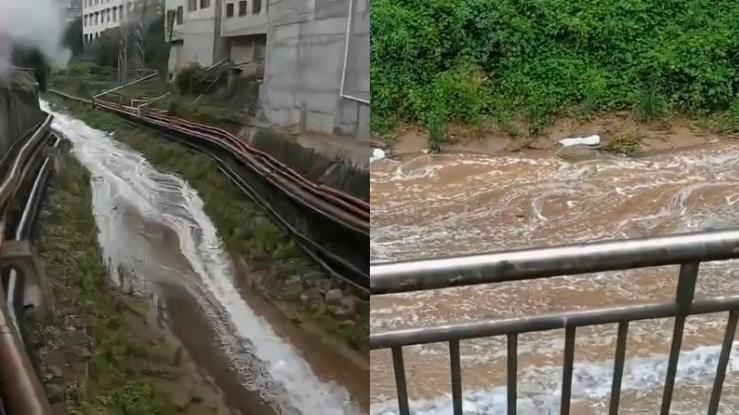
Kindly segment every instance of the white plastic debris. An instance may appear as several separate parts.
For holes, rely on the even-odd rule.
[[[575,145],[582,145],[595,146],[600,144],[601,140],[600,135],[593,135],[585,137],[575,137],[562,139],[558,141],[563,147],[567,147]]]
[[[371,155],[370,162],[371,162],[385,158],[385,151],[381,149],[377,148],[374,148]]]

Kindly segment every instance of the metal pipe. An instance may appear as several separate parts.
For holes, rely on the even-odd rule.
[[[563,364],[561,392],[560,413],[562,415],[569,415],[571,402],[572,383],[574,360],[575,339],[576,333],[576,327],[567,327],[565,335],[565,343]]]
[[[678,363],[682,341],[685,322],[690,310],[693,301],[699,268],[699,263],[695,262],[681,265],[680,270],[675,301],[677,307],[670,352],[663,391],[662,401],[660,415],[669,415]]]
[[[521,333],[614,323],[619,322],[672,317],[677,313],[678,307],[673,301],[668,303],[646,304],[596,309],[495,320],[486,320],[421,328],[399,329],[381,333],[371,333],[369,343],[371,349],[386,348],[466,339]],[[731,310],[739,308],[739,295],[694,300],[690,314],[704,314]]]
[[[392,355],[396,386],[397,395],[400,415],[409,415],[410,411],[409,410],[408,397],[406,385],[405,373],[402,349],[401,347],[392,348]]]
[[[450,371],[452,387],[453,415],[463,415],[462,385],[461,374],[461,362],[459,346],[459,340],[454,340],[449,341]]]
[[[154,72],[150,74],[131,82],[112,88],[108,90],[103,91],[93,96],[93,101],[99,97],[106,94],[120,90],[125,88],[139,83],[152,78],[158,75],[158,72]]]
[[[46,175],[50,165],[50,157],[46,156],[40,168],[30,191],[15,232],[15,240],[21,241],[26,234],[30,223],[31,213],[35,206],[40,193],[39,188],[45,180]],[[14,267],[10,269],[8,276],[8,290],[6,294],[8,309],[8,317],[18,333],[21,332],[17,314],[15,300],[17,296],[16,289],[20,288],[21,292],[24,289],[23,284],[18,285],[19,276],[17,271]],[[60,141],[57,136],[52,147],[56,147]],[[22,343],[22,337],[19,338]]]
[[[515,332],[507,336],[507,415],[516,415],[517,411],[517,358],[518,336]]]
[[[614,363],[614,369],[611,388],[611,392],[609,406],[609,415],[617,415],[620,402],[621,387],[625,360],[625,354],[627,342],[628,328],[629,323],[627,321],[619,322]]]
[[[373,295],[405,292],[421,290],[530,279],[604,271],[608,271],[702,261],[725,260],[739,257],[739,230],[724,230],[649,238],[595,242],[557,247],[520,250],[459,257],[372,265],[370,269],[370,287]]]
[[[29,225],[31,213],[33,209],[35,200],[39,187],[43,181],[43,178],[49,168],[50,162],[50,158],[46,157],[35,179],[30,193],[18,224],[16,228],[15,237],[16,240],[22,240],[26,230]]]
[[[10,301],[6,303],[5,292],[0,298],[0,363],[0,391],[4,399],[5,408],[11,414],[19,414],[44,415],[51,414],[51,408],[45,394],[42,386],[35,373],[21,341],[20,330],[15,312],[15,300],[17,296],[18,272],[11,268],[9,278],[8,297]],[[20,182],[28,172],[30,164],[29,160],[37,151],[38,144],[47,134],[53,117],[49,114],[29,139],[25,142],[16,155],[12,165],[0,186],[0,204],[4,207],[20,186]],[[33,203],[33,192],[21,217],[21,228],[28,219],[27,207]],[[38,177],[32,191],[37,190]],[[42,171],[39,176],[44,176]]]
[[[3,296],[0,296],[0,363],[0,392],[4,399],[5,408],[9,414],[50,415],[52,411],[41,384],[36,376],[25,350],[18,340],[19,335],[8,320],[5,313],[7,305]]]
[[[26,162],[35,149],[39,142],[48,132],[53,117],[49,114],[46,119],[40,126],[37,131],[33,134],[21,148],[16,157],[4,180],[0,185],[0,208],[4,207],[10,198],[15,192],[19,184],[18,178],[22,171],[26,166]]]
[[[717,415],[719,404],[727,367],[731,352],[737,324],[739,317],[739,311],[733,309],[730,313],[723,341],[718,363],[716,377],[715,377],[708,409],[708,415]]]

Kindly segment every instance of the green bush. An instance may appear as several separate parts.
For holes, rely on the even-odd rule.
[[[389,131],[399,120],[427,124],[441,112],[449,120],[474,123],[481,116],[490,115],[499,120],[519,116],[526,118],[536,133],[560,112],[572,109],[585,114],[604,110],[633,109],[636,115],[650,119],[672,110],[688,112],[724,111],[729,107],[739,88],[739,0],[733,0],[400,0],[374,0],[371,10],[371,58],[373,129],[380,134]]]
[[[175,85],[179,94],[184,95],[199,94],[207,87],[206,72],[199,64],[195,63],[179,70],[176,75],[175,80]]]
[[[640,93],[635,102],[633,112],[637,120],[644,121],[652,121],[660,118],[667,111],[667,103],[664,98],[664,96],[660,94],[653,88],[648,88]]]

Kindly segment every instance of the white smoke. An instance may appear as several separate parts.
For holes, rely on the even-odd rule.
[[[11,67],[11,54],[14,46],[37,48],[52,67],[65,67],[71,55],[70,51],[62,46],[64,33],[66,28],[66,19],[59,0],[0,0],[0,77],[4,76]]]

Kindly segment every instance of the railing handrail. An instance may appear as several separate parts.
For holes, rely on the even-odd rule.
[[[449,352],[453,411],[455,415],[463,415],[460,340],[507,335],[507,414],[515,415],[517,398],[517,336],[521,333],[559,329],[565,329],[565,342],[562,374],[560,414],[569,414],[571,401],[576,328],[587,326],[618,323],[618,329],[609,407],[609,415],[618,414],[629,321],[670,317],[675,318],[660,411],[660,415],[669,415],[685,323],[687,315],[729,312],[708,408],[708,415],[717,415],[724,380],[739,316],[739,295],[694,299],[696,283],[701,262],[739,258],[739,230],[724,230],[637,239],[591,242],[566,246],[511,251],[451,258],[371,265],[371,290],[374,295],[490,283],[666,265],[680,265],[675,297],[672,302],[653,304],[631,304],[617,307],[581,310],[549,314],[446,324],[433,327],[398,329],[370,334],[370,349],[391,348],[400,415],[410,415],[403,354],[404,346],[441,342],[448,342]]]
[[[553,247],[527,249],[436,259],[375,264],[370,267],[370,285],[372,294],[376,295],[511,281],[598,272],[739,258],[739,230],[733,229],[633,239],[599,241]]]
[[[513,333],[517,334],[615,323],[623,321],[633,321],[672,317],[678,314],[678,304],[674,302],[665,302],[661,303],[637,304],[614,307],[589,309],[528,316],[454,323],[430,327],[399,329],[373,334],[370,340],[370,349],[377,349],[470,339],[475,338],[499,336]],[[690,315],[709,314],[731,309],[739,309],[739,295],[696,300],[691,304]]]

